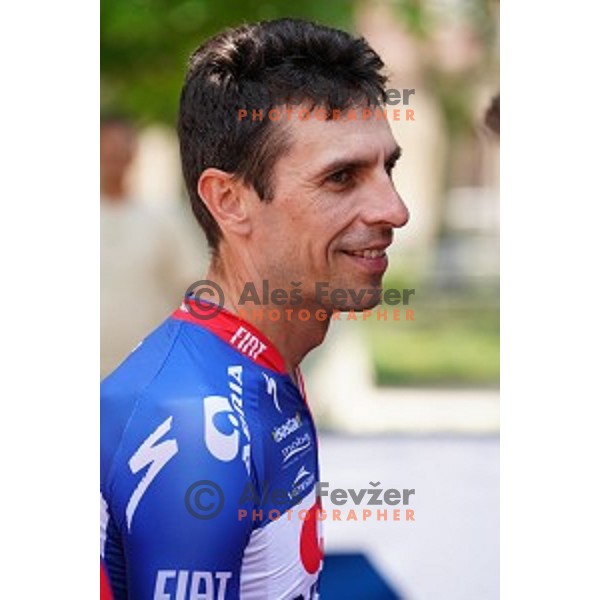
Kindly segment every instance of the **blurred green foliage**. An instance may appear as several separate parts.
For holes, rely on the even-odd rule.
[[[386,276],[384,284],[385,289],[415,289],[416,293],[410,297],[409,305],[381,306],[381,310],[388,308],[388,321],[369,320],[366,334],[373,363],[376,381],[379,385],[474,386],[497,386],[499,381],[500,339],[497,289],[488,286],[474,285],[471,289],[447,290],[436,289],[427,284],[424,279],[395,270]],[[401,320],[393,322],[391,315],[394,308],[400,309]],[[404,320],[406,308],[414,310],[414,321]]]
[[[447,311],[435,309],[416,308],[415,321],[377,322],[369,331],[369,346],[373,356],[376,381],[379,385],[497,386],[499,381],[500,341],[497,310],[481,310]]]
[[[227,26],[236,26],[242,23],[281,17],[300,17],[348,29],[352,28],[354,2],[350,0],[304,0],[300,2],[285,0],[234,0],[219,2],[215,0],[102,0],[100,13],[101,37],[101,107],[103,111],[124,113],[143,123],[156,121],[174,125],[179,95],[189,55],[205,40]]]

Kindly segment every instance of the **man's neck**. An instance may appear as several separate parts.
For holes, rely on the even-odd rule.
[[[286,371],[296,382],[296,370],[305,356],[313,349],[322,343],[326,335],[330,319],[329,315],[322,319],[317,319],[315,313],[318,307],[310,306],[303,302],[299,305],[263,303],[262,294],[263,279],[244,277],[242,273],[228,270],[226,275],[225,269],[221,268],[213,261],[205,278],[215,283],[224,291],[224,308],[230,312],[237,315],[251,324],[270,340],[284,359]],[[248,303],[240,304],[244,287],[251,283],[261,298],[261,304]],[[299,318],[302,309],[304,320]],[[306,320],[306,310],[310,316]]]

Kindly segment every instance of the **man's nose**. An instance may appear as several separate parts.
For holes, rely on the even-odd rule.
[[[377,182],[372,191],[373,195],[369,200],[365,212],[365,221],[369,224],[385,224],[394,228],[401,228],[409,222],[410,215],[407,207],[403,200],[396,190],[390,178],[386,176],[385,181],[382,180]]]

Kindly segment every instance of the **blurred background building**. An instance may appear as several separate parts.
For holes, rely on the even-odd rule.
[[[499,597],[498,466],[499,393],[499,137],[485,125],[485,112],[499,89],[498,2],[490,0],[306,0],[300,4],[281,0],[244,0],[222,3],[211,0],[103,0],[101,6],[101,45],[102,110],[107,114],[127,115],[136,128],[136,151],[127,166],[125,202],[113,202],[103,194],[101,206],[102,248],[102,374],[112,369],[177,303],[186,286],[203,276],[208,256],[202,233],[189,211],[181,178],[174,124],[187,57],[198,44],[222,28],[256,20],[289,16],[304,17],[364,35],[389,67],[390,88],[415,90],[409,101],[416,120],[390,122],[404,153],[394,175],[397,188],[411,210],[411,222],[396,235],[385,283],[388,288],[415,290],[408,307],[414,311],[414,321],[333,322],[327,342],[306,358],[305,371],[309,396],[321,433],[322,478],[333,487],[367,487],[370,481],[382,481],[382,487],[414,488],[415,523],[324,522],[327,557],[323,598],[490,600]],[[157,275],[155,265],[173,265]]]

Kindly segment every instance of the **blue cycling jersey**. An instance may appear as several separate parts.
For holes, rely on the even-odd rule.
[[[319,477],[316,432],[303,392],[285,371],[282,357],[268,339],[248,323],[224,310],[212,319],[202,320],[187,310],[186,302],[143,342],[101,385],[101,554],[115,599],[153,600],[300,599],[318,598],[318,581],[323,559],[316,485]]]

